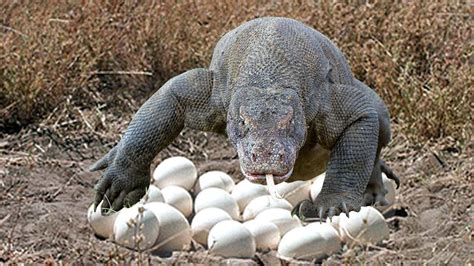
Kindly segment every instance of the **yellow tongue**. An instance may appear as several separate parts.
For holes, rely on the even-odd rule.
[[[282,196],[278,194],[277,190],[276,192],[276,187],[274,183],[273,176],[272,174],[266,174],[266,182],[268,190],[270,194],[273,198],[280,199],[282,198]]]

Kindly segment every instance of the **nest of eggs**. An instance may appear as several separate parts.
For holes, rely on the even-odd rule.
[[[250,258],[254,256],[257,250],[277,250],[278,256],[283,259],[315,259],[333,254],[341,249],[343,245],[364,245],[377,243],[389,237],[388,227],[382,214],[389,206],[371,207],[362,207],[359,212],[351,212],[348,217],[344,214],[334,217],[331,221],[323,222],[303,223],[291,214],[292,207],[304,199],[315,199],[321,190],[324,180],[324,174],[308,181],[298,181],[274,185],[271,174],[267,176],[267,186],[252,183],[244,180],[236,184],[228,174],[220,171],[207,172],[198,177],[195,165],[185,157],[172,157],[163,161],[155,170],[153,176],[153,183],[142,200],[133,206],[104,217],[100,212],[100,205],[95,212],[92,205],[88,212],[88,220],[96,235],[109,239],[122,246],[135,250],[151,250],[156,254],[166,253],[190,249],[193,242],[206,248],[210,254],[225,257]],[[391,205],[395,199],[395,183],[384,176],[384,185],[388,192],[386,198]]]

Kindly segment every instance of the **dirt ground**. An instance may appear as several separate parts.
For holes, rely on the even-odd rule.
[[[93,186],[99,177],[99,173],[90,174],[87,170],[87,166],[107,151],[113,143],[101,143],[100,138],[94,135],[59,135],[47,131],[25,129],[16,135],[0,135],[0,264],[31,263],[59,264],[64,263],[94,264],[99,263],[117,264],[148,263],[237,263],[275,265],[289,263],[276,258],[274,253],[260,253],[252,260],[226,260],[208,255],[201,247],[195,246],[191,252],[177,252],[168,258],[160,258],[146,253],[138,254],[96,238],[87,223],[86,211],[93,198]],[[388,219],[391,232],[390,239],[377,246],[346,249],[320,262],[327,264],[375,263],[408,264],[470,264],[474,260],[472,236],[473,218],[473,142],[461,146],[448,138],[441,141],[416,145],[398,133],[395,126],[395,138],[383,154],[386,161],[402,179],[402,185],[398,192],[398,198]],[[221,136],[185,130],[172,145],[160,153],[154,165],[164,158],[174,155],[184,155],[195,162],[201,172],[212,169],[224,170],[237,179],[241,179],[236,154],[227,140]],[[292,261],[291,263],[316,263],[314,262]],[[116,133],[114,140],[119,140]]]

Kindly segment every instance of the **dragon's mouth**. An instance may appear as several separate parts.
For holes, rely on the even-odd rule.
[[[266,175],[268,174],[272,174],[276,185],[283,182],[288,179],[291,175],[293,171],[293,168],[287,173],[283,175],[276,174],[272,173],[250,173],[246,171],[241,167],[241,170],[245,177],[250,181],[254,183],[262,184],[266,184]]]

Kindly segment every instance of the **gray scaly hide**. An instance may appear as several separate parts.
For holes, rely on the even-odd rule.
[[[348,64],[340,50],[326,37],[317,31],[293,19],[267,17],[250,21],[225,34],[216,45],[209,69],[193,69],[171,79],[150,98],[144,104],[135,115],[119,144],[93,166],[91,170],[106,169],[96,188],[96,206],[104,198],[103,210],[110,208],[118,210],[124,206],[134,204],[144,195],[150,179],[149,167],[154,157],[174,139],[184,127],[227,134],[238,153],[242,172],[252,182],[264,183],[266,174],[273,174],[276,182],[305,180],[327,171],[322,191],[315,201],[304,201],[295,207],[294,212],[300,217],[330,217],[339,213],[359,209],[362,204],[385,203],[381,174],[385,172],[390,178],[400,182],[379,157],[380,151],[390,140],[390,124],[388,111],[382,100],[368,87],[353,77]]]

